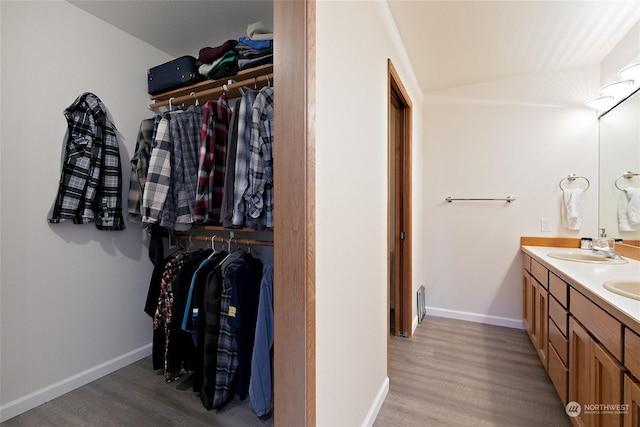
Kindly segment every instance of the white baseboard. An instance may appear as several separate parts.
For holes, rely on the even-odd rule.
[[[31,409],[104,376],[150,355],[152,350],[152,344],[149,344],[79,373],[7,403],[0,407],[0,422],[3,422]]]
[[[470,321],[478,323],[488,324],[513,328],[518,329],[524,329],[524,327],[521,319],[513,319],[496,316],[484,315],[483,314],[464,312],[455,310],[441,309],[427,306],[427,315]]]
[[[412,327],[412,335],[414,334],[416,329],[418,325],[418,316],[416,316],[413,318]]]
[[[382,384],[370,409],[362,425],[368,427],[372,427],[382,406],[387,395],[389,391],[389,379],[390,378],[386,377]]]

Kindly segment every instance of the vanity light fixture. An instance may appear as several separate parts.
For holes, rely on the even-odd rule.
[[[626,80],[622,80],[610,83],[600,88],[600,93],[606,96],[611,96],[618,99],[624,98],[626,96],[631,92],[634,86],[634,80],[628,79]]]
[[[618,76],[623,79],[630,79],[640,81],[640,62],[632,64],[622,69],[618,72]]]
[[[603,112],[602,116],[610,109],[614,107],[616,103],[621,102],[627,97],[640,88],[640,62],[626,66],[617,73],[621,80],[604,85],[600,89],[601,96],[587,100],[584,104],[587,106]]]
[[[601,111],[606,110],[612,107],[615,103],[615,98],[612,96],[601,96],[587,100],[584,104],[589,107]]]

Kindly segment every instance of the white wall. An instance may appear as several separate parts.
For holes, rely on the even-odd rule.
[[[598,132],[596,112],[582,105],[599,87],[599,67],[595,65],[578,69],[491,82],[425,94],[424,123],[424,252],[423,265],[426,284],[428,312],[432,314],[521,328],[521,262],[519,242],[521,236],[573,237],[594,236],[597,232],[598,170]],[[582,195],[583,219],[580,232],[563,229],[560,218],[560,180],[572,173],[587,177],[592,187]],[[502,198],[508,195],[516,197],[516,202],[443,202],[447,196],[466,198]],[[541,232],[541,218],[551,218],[551,232]],[[572,186],[565,181],[564,187],[584,188],[585,182],[578,179]]]
[[[2,69],[1,80],[1,196],[0,223],[1,285],[0,419],[4,420],[150,353],[151,320],[143,311],[152,266],[148,259],[144,233],[137,224],[127,223],[127,230],[119,232],[98,231],[94,225],[48,224],[45,217],[56,195],[60,173],[60,159],[66,127],[62,112],[84,91],[91,91],[100,97],[107,107],[119,131],[124,180],[123,197],[126,202],[130,166],[128,162],[134,151],[140,120],[154,115],[147,108],[146,69],[172,58],[63,1],[1,1],[0,5]]]
[[[388,389],[387,366],[387,210],[387,57],[392,59],[414,103],[414,140],[416,145],[414,155],[414,233],[421,233],[421,184],[422,180],[421,141],[422,116],[420,95],[384,2],[321,2],[317,2],[316,172],[316,264],[317,426],[352,426],[371,425]],[[419,266],[421,247],[417,242],[414,256]],[[414,274],[415,288],[421,281],[421,268]],[[420,234],[415,234],[416,242],[420,240]]]

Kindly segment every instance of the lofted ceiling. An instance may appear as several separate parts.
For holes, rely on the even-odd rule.
[[[500,79],[583,66],[599,63],[621,39],[640,19],[640,0],[603,0],[591,1],[569,0],[524,1],[388,0],[389,7],[397,26],[423,92],[473,84]],[[186,55],[197,56],[200,47],[220,45],[227,39],[245,35],[248,24],[261,20],[269,30],[273,28],[272,0],[207,0],[177,0],[169,1],[131,0],[127,1],[101,0],[68,0],[74,5],[175,57]]]
[[[523,1],[422,1],[388,0],[389,6],[415,71],[419,84],[424,92],[525,75],[584,66],[599,63],[640,19],[640,0],[586,1],[569,0]]]

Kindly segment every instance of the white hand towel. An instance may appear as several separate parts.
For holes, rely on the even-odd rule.
[[[636,231],[640,230],[640,188],[636,187],[627,187],[622,192],[619,199],[618,208],[618,226],[620,231]]]
[[[571,230],[579,230],[581,226],[582,215],[581,196],[584,190],[580,189],[565,189],[563,192],[563,197],[561,207],[561,217],[563,226]]]

